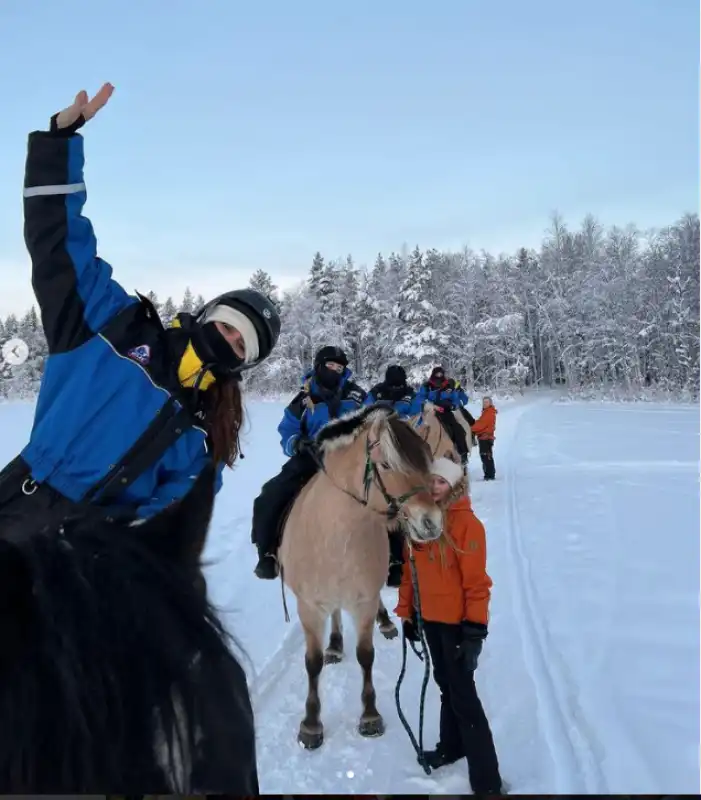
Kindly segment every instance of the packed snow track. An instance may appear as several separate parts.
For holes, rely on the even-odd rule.
[[[535,394],[497,405],[496,482],[484,484],[476,450],[471,465],[473,506],[487,528],[488,570],[494,581],[489,635],[477,674],[478,688],[494,733],[502,772],[513,793],[550,794],[696,794],[699,789],[699,407],[653,404],[563,403],[554,394]],[[287,592],[292,622],[285,624],[279,584],[254,578],[255,551],[250,542],[251,505],[261,486],[284,462],[276,431],[284,403],[250,400],[244,446],[245,458],[227,478],[218,500],[205,558],[211,595],[246,654],[256,712],[261,790],[265,793],[412,793],[455,794],[469,791],[466,765],[462,762],[425,776],[395,712],[394,691],[401,663],[401,641],[376,636],[375,686],[387,729],[383,738],[366,740],[357,733],[361,685],[350,620],[346,620],[345,660],[322,671],[321,698],[326,741],[318,751],[304,752],[295,741],[306,694],[303,639],[292,594]],[[0,404],[0,456],[7,462],[23,447],[31,427],[33,405],[24,403]],[[423,666],[410,652],[401,706],[416,731]],[[431,680],[426,703],[425,744],[433,747],[438,733],[438,692]],[[396,590],[385,589],[384,600],[390,612],[396,603]]]

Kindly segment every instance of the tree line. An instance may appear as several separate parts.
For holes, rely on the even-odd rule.
[[[245,380],[249,389],[265,392],[295,392],[317,349],[328,343],[344,347],[356,378],[367,386],[382,378],[388,364],[402,363],[415,384],[425,379],[432,366],[440,363],[471,388],[498,391],[520,390],[527,386],[564,386],[577,393],[615,387],[635,395],[651,391],[673,396],[699,397],[699,216],[688,213],[666,228],[642,231],[635,226],[605,228],[591,215],[572,231],[555,214],[539,249],[521,249],[513,255],[495,255],[466,248],[458,252],[404,248],[386,255],[379,253],[372,267],[359,267],[351,256],[330,259],[317,252],[312,259],[307,280],[291,291],[279,292],[268,273],[258,269],[249,284],[274,298],[282,315],[282,332],[274,356]],[[0,343],[18,335],[30,346],[30,359],[18,368],[0,362],[0,396],[29,396],[38,390],[46,349],[36,311],[32,308],[20,319],[12,315],[0,321]],[[166,325],[181,311],[191,311],[205,302],[188,289],[178,305],[169,297],[161,303],[153,292],[149,295]]]

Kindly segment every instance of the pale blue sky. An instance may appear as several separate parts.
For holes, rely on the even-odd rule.
[[[107,79],[117,87],[109,106],[85,130],[89,197],[86,210],[96,227],[101,252],[126,288],[181,295],[186,284],[206,294],[236,286],[261,266],[284,286],[305,274],[315,249],[332,258],[351,252],[361,264],[400,246],[485,248],[497,252],[538,244],[555,208],[574,224],[591,211],[605,223],[663,225],[698,207],[698,0],[441,0],[355,0],[351,2],[268,0],[142,0],[126,3],[93,0],[1,0],[0,5],[0,76],[5,114],[0,133],[0,315],[31,303],[31,286],[22,236],[21,189],[27,131],[41,127],[83,87],[92,93]]]

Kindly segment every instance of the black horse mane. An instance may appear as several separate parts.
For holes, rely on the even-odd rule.
[[[398,469],[401,463],[403,468],[407,467],[418,472],[429,472],[431,464],[431,450],[409,423],[399,417],[391,406],[381,402],[360,409],[333,421],[324,426],[315,438],[321,450],[325,452],[351,444],[360,436],[370,420],[382,415],[386,418],[389,431],[389,441],[386,449],[396,452],[397,457],[389,459],[393,467]]]
[[[182,530],[189,524],[210,524],[212,475],[207,475],[194,486],[196,510],[168,511],[151,521],[131,527],[83,518],[14,537],[0,541],[0,793],[171,792],[163,768],[177,770],[178,743],[195,763],[193,779],[197,781],[197,757],[207,749],[232,760],[232,730],[236,728],[241,759],[249,758],[252,719],[245,675],[230,647],[232,642],[202,590],[200,566],[184,556],[186,544]],[[221,725],[221,746],[197,729],[205,718],[208,730]],[[165,732],[166,752],[159,763],[154,744],[159,726]],[[180,730],[182,739],[173,746],[172,730]],[[205,787],[223,790],[234,788],[220,785]]]
[[[395,413],[392,408],[384,404],[379,403],[363,407],[340,418],[332,420],[324,426],[316,436],[316,442],[323,450],[329,450],[352,443],[360,434],[369,418],[383,415],[390,416]]]

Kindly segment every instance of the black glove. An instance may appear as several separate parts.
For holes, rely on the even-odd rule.
[[[414,614],[411,619],[405,619],[402,623],[403,633],[407,641],[418,643],[420,641],[415,616]]]
[[[72,124],[62,128],[57,127],[57,119],[59,112],[58,112],[51,117],[49,131],[54,136],[67,138],[73,135],[85,124],[86,120],[82,113]]]
[[[464,621],[460,623],[460,640],[456,647],[456,659],[463,664],[466,669],[473,671],[477,669],[479,657],[482,649],[484,640],[488,633],[486,625]]]
[[[295,450],[296,454],[301,456],[306,455],[316,460],[318,451],[315,442],[306,438],[299,438],[295,446]]]

